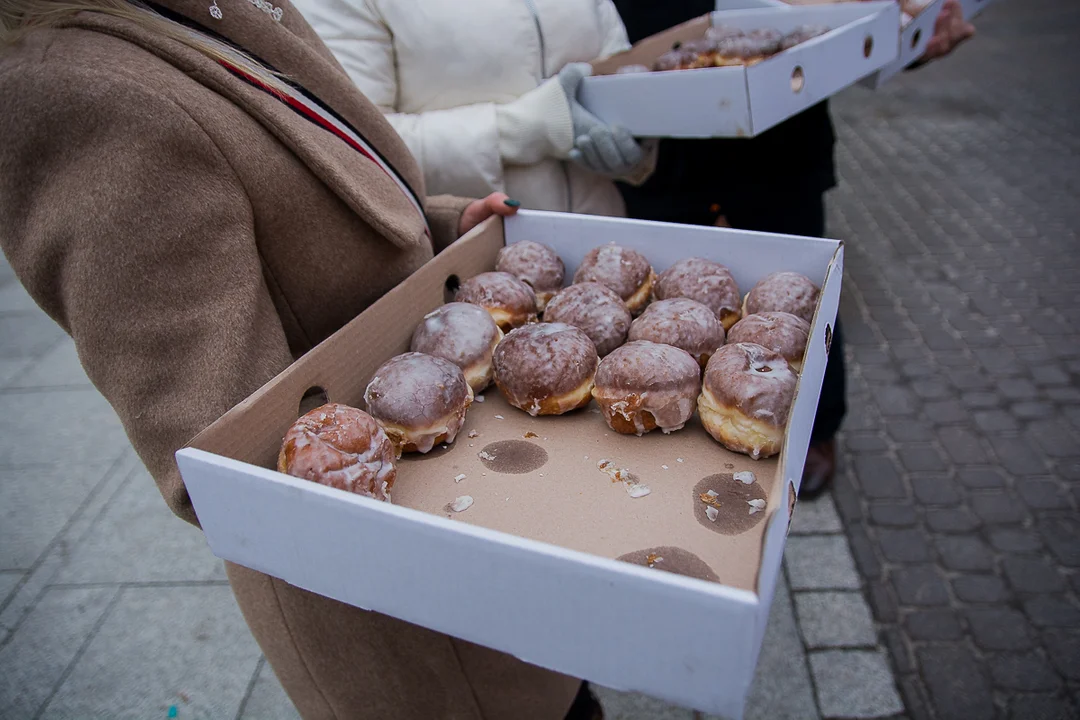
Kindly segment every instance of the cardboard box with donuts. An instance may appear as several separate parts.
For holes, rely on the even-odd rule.
[[[323,595],[506,652],[538,665],[619,689],[638,691],[707,712],[741,718],[764,634],[818,400],[841,287],[843,247],[839,241],[630,220],[525,211],[505,221],[493,218],[475,229],[201,433],[176,458],[213,554]],[[323,421],[356,424],[365,434],[361,445],[309,463],[313,428]],[[478,338],[491,349],[489,365],[435,358],[436,348],[451,359],[460,328],[479,321],[493,329]],[[785,327],[801,337],[795,356],[771,348],[773,302],[793,303]],[[740,392],[775,386],[774,406],[740,416],[729,412]],[[497,265],[525,284],[530,302],[515,310],[513,281],[488,282]],[[418,411],[414,423],[401,418],[426,397],[445,405],[446,421]],[[689,339],[670,329],[680,322],[704,329]],[[746,377],[727,390],[716,377]],[[562,271],[528,273],[543,263]],[[350,468],[333,464],[345,455],[354,459]],[[708,292],[691,301],[697,281]]]
[[[862,80],[860,84],[873,89],[877,89],[920,59],[934,33],[936,21],[945,0],[895,0],[900,8],[901,16],[898,57],[891,62]],[[749,3],[756,7],[763,6],[773,7],[786,5],[804,7],[831,5],[839,3],[863,2],[867,0],[718,0],[718,9],[722,9],[730,3]],[[991,5],[995,0],[960,0],[964,18],[969,22]]]
[[[899,53],[897,29],[900,23],[900,8],[893,0],[792,7],[764,0],[768,6],[719,10],[645,39],[626,52],[594,63],[594,75],[583,81],[579,97],[583,105],[607,123],[620,125],[639,137],[751,137],[816,104],[895,61]],[[759,0],[730,0],[738,4],[751,4]]]

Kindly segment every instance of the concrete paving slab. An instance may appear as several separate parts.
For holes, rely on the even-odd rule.
[[[78,358],[73,340],[66,339],[61,341],[9,382],[7,386],[9,389],[30,388],[44,388],[62,386],[87,386],[91,384]]]
[[[61,392],[39,393],[5,392],[0,395],[0,466],[37,465],[53,460],[57,452],[62,452],[64,459],[73,464],[112,462],[130,446],[118,418],[104,398],[95,390],[89,388],[82,390],[66,390]],[[43,433],[62,442],[62,446],[45,448],[42,443]]]
[[[43,465],[18,468],[0,467],[0,570],[30,569],[87,498],[111,467],[106,464]]]
[[[198,529],[177,519],[168,508],[149,474],[140,467],[108,503],[101,515],[77,544],[68,546],[56,582],[67,583],[174,582],[225,580],[223,563],[211,554],[204,537]]]
[[[50,696],[105,612],[118,590],[114,588],[53,588],[46,593],[10,641],[0,649],[0,716],[13,718],[33,718]]]
[[[227,586],[213,586],[136,587],[123,589],[110,613],[42,714],[41,718],[98,718],[127,719],[166,718],[175,705],[178,718],[235,718],[261,655]]]

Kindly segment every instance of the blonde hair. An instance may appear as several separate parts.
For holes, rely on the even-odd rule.
[[[81,12],[96,12],[131,21],[146,30],[175,40],[217,62],[224,62],[238,67],[279,93],[286,92],[287,86],[283,74],[270,69],[246,53],[203,33],[198,32],[158,14],[134,0],[0,0],[0,46],[17,42],[20,37],[34,29],[53,27]]]

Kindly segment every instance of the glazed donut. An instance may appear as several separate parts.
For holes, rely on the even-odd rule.
[[[506,246],[499,251],[496,261],[496,271],[510,273],[531,287],[535,294],[537,312],[543,312],[549,300],[563,288],[565,267],[563,262],[553,249],[546,245],[530,241],[523,241]]]
[[[706,431],[721,444],[732,451],[746,454],[756,459],[772,456],[780,451],[787,421],[796,388],[797,377],[780,354],[751,343],[727,344],[714,353],[706,368],[701,394],[698,399],[699,416]]]
[[[660,55],[654,63],[654,70],[659,72],[683,69],[687,69],[696,58],[696,54],[682,49],[681,48],[674,48]]]
[[[545,322],[557,322],[572,325],[582,330],[593,342],[600,357],[605,356],[626,341],[632,318],[625,304],[617,294],[605,286],[594,282],[583,282],[563,289],[548,303],[544,316]]]
[[[502,272],[485,272],[473,277],[461,284],[456,293],[455,300],[480,306],[487,310],[500,328],[505,331],[536,321],[537,300],[532,288],[510,273]]]
[[[409,352],[392,358],[380,367],[367,387],[364,396],[368,411],[382,426],[399,454],[411,452],[428,453],[437,443],[452,443],[464,423],[466,412],[473,400],[473,392],[460,368],[448,360],[423,353]]]
[[[746,35],[745,31],[737,27],[722,24],[708,28],[705,33],[705,39],[713,43],[714,47],[721,42],[734,38],[743,37]]]
[[[641,435],[659,427],[665,434],[681,429],[693,414],[696,400],[701,388],[699,364],[690,354],[674,346],[644,341],[633,341],[615,350],[600,362],[592,394],[597,401],[610,428],[620,433]]]
[[[528,325],[510,332],[496,349],[494,356],[495,375],[497,387],[510,404],[532,415],[559,415],[587,405],[590,401],[594,377],[599,361],[594,344],[583,331],[570,325],[561,323],[541,323]]]
[[[482,392],[493,380],[492,355],[503,334],[490,314],[483,308],[472,304],[455,302],[444,305],[425,316],[413,333],[410,350],[442,358],[456,364],[463,372],[474,393]]]
[[[648,303],[656,275],[646,257],[637,251],[611,243],[594,248],[586,255],[572,279],[575,284],[585,282],[597,282],[606,286],[615,292],[626,304],[632,315],[638,315]]]
[[[808,323],[812,322],[820,291],[808,277],[794,272],[776,272],[767,276],[756,284],[744,298],[742,306],[743,316],[765,312],[785,312],[795,315]]]
[[[276,466],[279,472],[335,488],[389,502],[396,475],[394,447],[382,428],[370,415],[358,409],[341,404],[329,403],[315,409],[300,417],[285,434]]]
[[[683,297],[694,300],[710,308],[727,331],[740,317],[740,291],[729,269],[722,264],[702,258],[691,257],[679,260],[658,276],[654,289],[656,299],[661,300]]]
[[[751,343],[760,345],[783,356],[794,371],[800,373],[810,331],[809,323],[787,312],[766,312],[746,316],[733,326],[727,336],[730,343]]]
[[[724,344],[725,338],[724,328],[711,309],[696,301],[686,298],[675,298],[656,302],[647,307],[643,314],[633,321],[628,336],[629,341],[649,341],[673,346],[690,353],[703,369],[709,358],[716,349]]]

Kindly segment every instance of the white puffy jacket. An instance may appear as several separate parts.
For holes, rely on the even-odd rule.
[[[429,195],[445,193],[475,197],[502,190],[528,208],[610,215],[624,215],[623,201],[612,181],[564,160],[574,143],[568,103],[554,75],[566,64],[606,56],[629,48],[626,31],[611,0],[292,0],[366,96],[382,109],[421,165]]]

